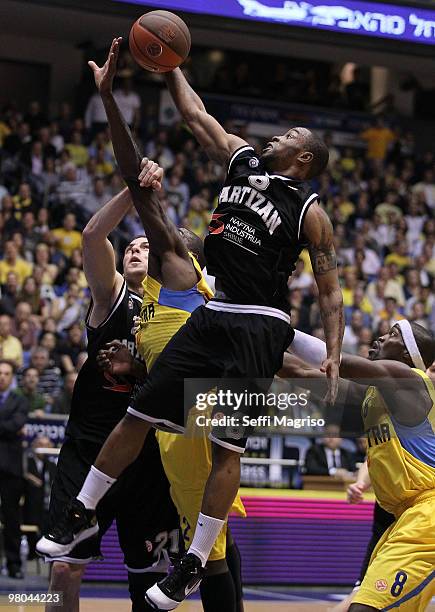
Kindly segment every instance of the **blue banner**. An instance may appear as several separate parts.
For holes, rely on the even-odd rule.
[[[114,0],[120,2],[132,3],[146,6],[248,20],[254,20],[348,33],[435,45],[435,11],[421,8],[352,0],[324,0],[320,3],[289,0]]]
[[[66,424],[68,417],[67,415],[45,415],[42,417],[33,417],[29,416],[28,421],[24,427],[24,432],[23,439],[30,445],[34,439],[41,436],[49,438],[55,447],[60,446],[64,441]]]

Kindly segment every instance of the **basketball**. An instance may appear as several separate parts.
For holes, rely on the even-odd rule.
[[[191,44],[191,37],[188,27],[180,17],[168,11],[158,10],[149,12],[141,16],[133,25],[130,31],[129,40],[130,50],[136,62],[143,68],[150,71],[162,73],[170,71],[179,66],[185,60],[189,53]]]

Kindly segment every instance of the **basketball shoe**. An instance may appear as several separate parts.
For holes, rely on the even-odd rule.
[[[200,559],[195,555],[190,553],[184,555],[181,560],[172,567],[169,574],[163,579],[147,590],[145,598],[148,603],[157,610],[163,610],[167,611],[176,609],[182,603],[186,597],[197,589],[201,582],[204,572]]]
[[[49,557],[56,557],[66,555],[79,543],[94,536],[99,530],[95,510],[87,510],[80,500],[74,499],[66,509],[64,515],[54,527],[44,536],[37,542],[36,549],[39,554]]]

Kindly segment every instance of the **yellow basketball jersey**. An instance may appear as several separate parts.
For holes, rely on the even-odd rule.
[[[422,377],[432,400],[432,407],[424,422],[414,427],[401,426],[388,412],[382,396],[374,386],[368,388],[362,407],[362,413],[368,444],[368,460],[369,472],[373,488],[378,501],[383,508],[398,517],[405,510],[424,497],[435,494],[435,389],[429,377],[422,370],[414,369],[416,373]]]
[[[175,291],[164,288],[158,281],[147,275],[143,282],[144,294],[141,311],[140,328],[136,336],[136,341],[140,354],[144,357],[148,372],[160,354],[171,339],[186,322],[195,309],[213,297],[213,293],[205,280],[196,258],[189,252],[199,280],[195,286],[185,291]],[[204,487],[211,468],[211,449],[207,428],[197,428],[195,432],[192,431],[192,420],[189,418],[188,437],[181,435],[157,431],[156,436],[159,445],[164,468],[171,485],[171,494],[181,516],[189,519],[190,523],[194,527],[200,506]],[[231,511],[246,517],[245,509],[238,494]],[[197,508],[191,502],[189,494],[198,492]],[[225,536],[218,546],[225,557]]]
[[[158,281],[149,276],[145,277],[143,284],[144,294],[140,316],[140,328],[136,336],[136,340],[140,354],[144,357],[148,372],[168,342],[187,320],[195,309],[213,297],[213,293],[205,280],[199,265],[195,257],[189,253],[199,279],[195,286],[190,289],[182,291],[176,291],[164,288]]]

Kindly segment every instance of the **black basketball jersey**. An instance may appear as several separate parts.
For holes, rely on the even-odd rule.
[[[307,245],[302,232],[305,213],[317,197],[308,183],[298,181],[278,175],[269,174],[251,146],[243,146],[234,153],[230,161],[226,183],[220,193],[218,205],[212,216],[209,233],[205,240],[205,252],[208,273],[220,280],[222,290],[232,302],[273,307],[289,313],[287,278],[291,275],[301,251]]]
[[[101,372],[97,369],[96,358],[98,351],[111,341],[117,339],[126,345],[135,358],[142,360],[136,349],[135,338],[133,334],[134,323],[133,318],[140,314],[142,300],[140,296],[129,290],[124,279],[122,287],[109,313],[99,326],[94,328],[89,325],[93,304],[90,305],[86,318],[88,342],[88,357],[80,371],[74,387],[70,417],[67,425],[66,434],[76,438],[85,439],[102,444],[113,429],[125,414],[129,404],[129,400],[135,379],[117,378],[106,372]]]

